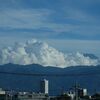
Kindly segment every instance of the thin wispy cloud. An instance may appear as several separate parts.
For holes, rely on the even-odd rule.
[[[9,9],[9,10],[1,12],[1,14],[0,19],[3,19],[1,20],[0,21],[1,22],[0,26],[3,27],[18,28],[34,28],[41,27],[41,23],[43,26],[43,22],[45,22],[46,18],[47,15],[48,17],[48,12],[43,9],[43,10],[38,9],[40,10],[34,9],[26,10],[22,9],[24,10],[13,10]]]
[[[16,40],[22,39],[24,40],[28,38],[30,38],[29,39],[33,37],[46,40],[50,40],[56,39],[55,42],[58,38],[59,41],[63,39],[66,40],[72,40],[70,41],[79,40],[89,40],[94,41],[99,40],[100,42],[100,18],[99,20],[100,14],[100,1],[98,0],[86,0],[82,1],[78,0],[73,1],[73,0],[28,0],[29,1],[25,0],[1,0],[0,3],[0,40],[4,39],[4,38],[8,40],[8,41],[14,38],[16,38]],[[60,45],[59,48],[61,47]]]
[[[57,33],[57,35],[62,34],[62,32],[66,32],[64,33],[67,34],[73,32],[75,35],[76,33],[76,32],[80,35],[79,31],[80,33],[81,29],[83,33],[84,31],[84,34],[86,30],[84,29],[87,28],[87,30],[91,28],[92,27],[97,29],[97,27],[94,27],[94,25],[90,27],[91,26],[86,25],[88,26],[84,25],[74,25],[70,23],[70,24],[66,22],[67,23],[62,24],[64,23],[59,23],[59,24],[55,22],[51,21],[50,23],[49,19],[50,14],[52,15],[51,11],[44,9],[43,10],[37,9],[39,10],[35,9],[30,9],[32,10],[10,10],[2,12],[0,18],[1,19],[0,22],[1,22],[0,27],[4,29],[0,31],[2,31],[5,30],[3,31],[7,30],[9,32],[10,31],[14,32],[14,30],[19,32],[19,31],[23,32],[27,31],[28,32],[29,30],[29,34],[31,32],[37,32],[34,30],[41,30],[39,29],[46,31],[48,34],[48,30],[51,35],[52,33],[55,34],[54,37]],[[45,30],[42,28],[46,28]],[[89,34],[88,32],[87,36]],[[50,32],[51,30],[51,34]],[[71,19],[71,16],[70,17]],[[98,29],[99,31],[99,28]]]

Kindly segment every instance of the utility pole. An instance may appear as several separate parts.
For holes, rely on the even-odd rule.
[[[7,91],[5,94],[5,99],[8,100],[7,95]]]
[[[75,91],[75,100],[79,100],[78,92],[79,86],[79,84],[75,83],[74,89]]]

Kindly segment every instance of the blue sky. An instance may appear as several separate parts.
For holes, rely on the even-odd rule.
[[[62,51],[67,52],[74,52],[78,51],[83,52],[93,53],[99,56],[100,56],[100,46],[99,48],[100,40],[100,0],[0,0],[0,45],[2,46],[11,44],[16,41],[25,41],[32,38],[36,38],[47,42],[54,47]]]

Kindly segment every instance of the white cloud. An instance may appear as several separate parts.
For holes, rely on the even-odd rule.
[[[49,44],[42,42],[35,39],[32,39],[34,40],[28,41],[24,44],[20,43],[15,43],[15,45],[11,47],[7,47],[0,50],[0,64],[12,63],[17,64],[23,65],[32,64],[40,64],[44,66],[54,66],[64,68],[64,67],[80,65],[96,65],[98,64],[98,60],[96,59],[92,59],[88,57],[86,57],[82,54],[81,53],[77,53],[73,55],[74,54],[65,54],[47,45]]]

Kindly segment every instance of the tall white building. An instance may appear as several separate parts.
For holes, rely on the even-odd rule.
[[[41,92],[47,94],[49,93],[49,81],[45,79],[41,81]]]

